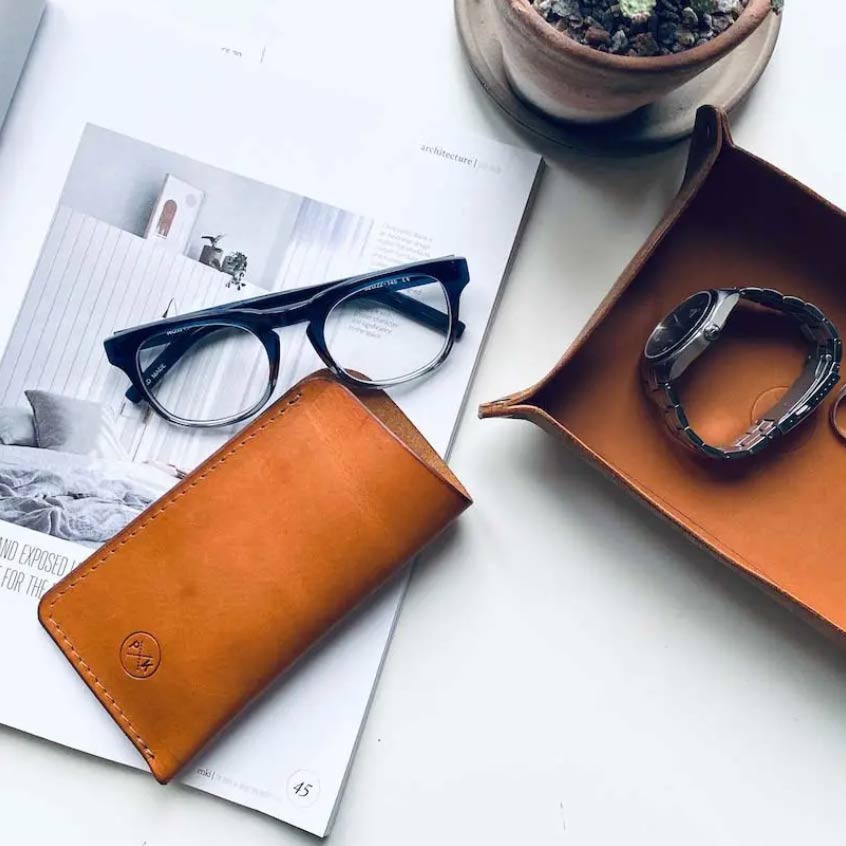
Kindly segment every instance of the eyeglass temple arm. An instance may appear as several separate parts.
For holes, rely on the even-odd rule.
[[[265,312],[272,312],[279,309],[281,314],[289,314],[299,306],[306,304],[316,296],[332,288],[336,287],[338,283],[334,282],[275,293],[245,300],[211,309],[200,314],[214,314],[235,309],[249,308]],[[394,285],[391,289],[383,288],[375,288],[365,291],[366,295],[389,304],[396,310],[432,328],[444,330],[448,330],[450,325],[450,316],[414,298],[400,293],[402,286]],[[460,339],[466,327],[459,319],[456,323],[456,338]],[[415,288],[420,286],[419,280],[413,277],[409,277],[405,288]],[[285,320],[278,325],[284,326],[297,321]]]
[[[450,316],[435,308],[412,297],[393,291],[383,290],[381,291],[368,292],[374,299],[383,300],[392,306],[398,311],[404,313],[418,322],[431,328],[441,330],[449,330]],[[458,340],[463,336],[466,326],[462,321],[457,320],[455,335]]]
[[[450,330],[451,316],[413,297],[400,293],[396,290],[380,289],[374,289],[361,294],[390,306],[395,310],[431,328],[446,331]],[[303,318],[290,319],[291,310],[306,303],[300,300],[292,302],[280,302],[276,305],[271,306],[268,300],[266,310],[272,313],[278,308],[281,319],[277,326],[282,327],[299,321]],[[460,339],[466,328],[465,324],[459,320],[456,324],[456,338]],[[243,302],[234,307],[246,307]]]
[[[211,332],[216,331],[217,327],[201,327],[192,332],[181,335],[178,340],[171,341],[146,369],[140,375],[147,386],[151,387],[158,383],[175,363],[195,344]],[[392,291],[384,290],[368,292],[374,299],[381,301],[423,324],[435,329],[448,329],[450,319],[448,315],[412,297]],[[237,308],[244,309],[245,301],[238,303],[204,311],[204,315],[224,314]],[[143,398],[141,391],[133,385],[125,392],[125,398],[134,404],[141,402]],[[460,319],[456,324],[456,339],[461,339],[466,327]],[[302,302],[291,302],[289,313],[295,309]],[[292,325],[293,319],[280,322],[279,326]],[[270,297],[255,298],[267,302]],[[284,293],[292,294],[297,292],[292,291]]]

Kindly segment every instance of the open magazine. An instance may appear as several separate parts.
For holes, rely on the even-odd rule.
[[[0,324],[0,637],[16,646],[3,655],[6,684],[0,694],[0,722],[106,759],[143,768],[141,759],[37,623],[36,604],[45,592],[238,430],[179,428],[125,398],[127,379],[107,362],[102,343],[113,331],[256,295],[342,278],[359,272],[447,254],[466,255],[472,278],[462,300],[463,339],[437,374],[397,390],[393,397],[439,452],[446,456],[487,327],[542,164],[533,154],[437,128],[397,127],[387,114],[359,109],[351,101],[288,86],[279,78],[182,45],[166,32],[111,20],[105,8],[95,18],[50,6],[5,128],[0,163],[4,200],[0,213],[0,250],[5,262],[5,315]],[[182,775],[182,782],[324,835],[330,827],[407,581],[403,573],[284,677]],[[321,365],[299,326],[283,333],[279,392]],[[235,372],[251,367],[234,352],[225,372],[209,371],[193,383],[210,409]],[[374,339],[388,356],[401,354],[386,320]],[[213,525],[205,542],[215,543]]]

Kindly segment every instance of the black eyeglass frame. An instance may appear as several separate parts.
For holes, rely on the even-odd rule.
[[[175,424],[195,428],[208,428],[241,422],[255,415],[269,400],[276,389],[281,363],[281,345],[275,330],[307,322],[307,336],[324,365],[342,382],[355,388],[382,389],[406,383],[435,371],[446,359],[467,328],[459,318],[460,297],[470,278],[466,258],[452,256],[413,263],[326,283],[264,295],[149,323],[119,331],[104,341],[105,352],[110,363],[122,371],[132,383],[125,396],[134,405],[144,400],[163,418]],[[263,396],[253,406],[234,416],[208,421],[194,421],[176,416],[159,403],[152,389],[188,349],[205,335],[203,328],[214,331],[223,326],[247,331],[260,341],[269,358],[269,381]],[[437,358],[417,371],[390,381],[376,381],[346,370],[335,361],[326,344],[325,324],[334,307],[351,296],[366,290],[373,298],[423,324],[447,331],[444,346]],[[403,287],[419,287],[420,283],[411,281],[425,277],[441,284],[447,298],[448,314],[401,293]],[[177,338],[184,333],[185,341],[169,343],[146,369],[141,368],[140,355],[146,342],[164,334]]]

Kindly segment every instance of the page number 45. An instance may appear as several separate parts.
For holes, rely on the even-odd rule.
[[[320,783],[315,773],[308,770],[299,770],[292,774],[288,780],[287,787],[287,794],[289,799],[295,804],[302,807],[307,807],[312,805],[317,801],[320,791]]]

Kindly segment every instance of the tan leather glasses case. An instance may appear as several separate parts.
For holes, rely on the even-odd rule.
[[[85,682],[138,749],[159,781],[168,781],[240,711],[332,627],[471,504],[460,483],[400,411],[384,394],[374,393],[361,399],[333,380],[318,375],[301,382],[245,430],[42,598],[38,617]]]

